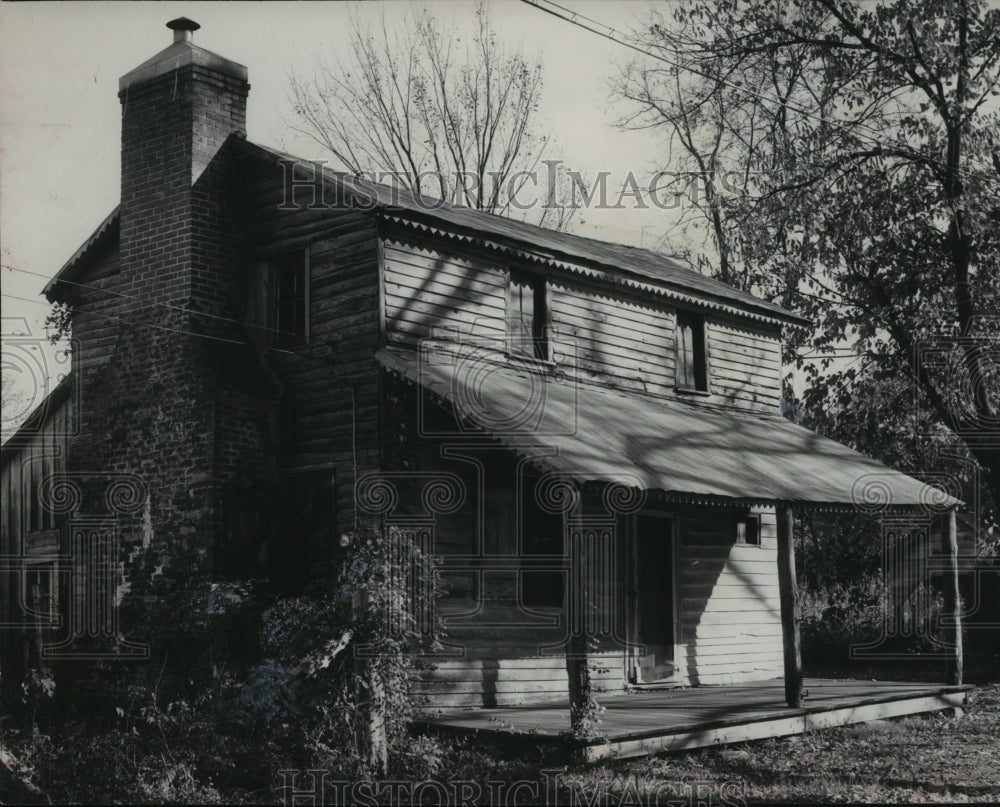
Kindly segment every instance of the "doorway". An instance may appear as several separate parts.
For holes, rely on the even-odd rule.
[[[677,618],[675,541],[673,532],[673,520],[665,514],[643,510],[635,516],[634,528],[632,613],[632,662],[629,676],[633,684],[655,684],[671,682],[675,679],[675,651]]]

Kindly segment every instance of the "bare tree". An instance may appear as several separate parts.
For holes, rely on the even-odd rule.
[[[519,49],[508,50],[491,27],[485,3],[476,7],[476,28],[471,39],[464,39],[452,28],[444,28],[428,11],[410,12],[392,28],[383,17],[379,26],[365,30],[357,16],[352,17],[348,53],[343,57],[318,64],[311,77],[291,75],[289,97],[295,118],[290,125],[328,150],[347,172],[396,182],[411,191],[488,212],[530,219],[558,230],[567,227],[571,211],[549,203],[552,181],[562,187],[568,182],[565,167],[542,162],[551,137],[539,131],[538,113],[543,84],[543,66]]]

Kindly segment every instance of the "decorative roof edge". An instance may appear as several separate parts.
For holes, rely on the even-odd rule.
[[[118,229],[120,205],[116,205],[113,209],[46,285],[43,289],[43,294],[52,302],[58,301],[56,288],[64,281],[68,281],[74,278],[79,265],[91,256],[94,250],[104,242],[106,236]]]
[[[613,267],[614,271],[606,271],[563,258],[555,254],[542,253],[512,246],[484,236],[465,234],[424,223],[394,212],[383,211],[383,218],[416,231],[428,232],[446,240],[479,244],[501,254],[510,254],[528,262],[549,266],[580,276],[598,279],[630,288],[654,293],[666,298],[726,313],[735,316],[773,324],[809,325],[809,321],[791,313],[782,316],[776,312],[768,314],[751,308],[749,302],[746,307],[713,299],[710,294],[685,291],[667,284],[640,278],[627,270]]]

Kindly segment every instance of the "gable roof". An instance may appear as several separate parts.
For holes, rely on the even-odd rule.
[[[493,246],[505,251],[518,252],[528,259],[535,258],[566,270],[575,271],[583,264],[601,267],[614,277],[639,281],[631,285],[650,290],[689,292],[685,299],[692,302],[729,304],[734,313],[755,312],[759,316],[795,325],[810,325],[810,321],[787,309],[700,273],[681,259],[645,249],[557,231],[490,213],[452,204],[433,197],[419,196],[403,188],[376,183],[322,166],[322,181],[333,189],[353,194],[359,207],[377,209],[391,221],[445,237]],[[273,163],[294,163],[300,179],[314,180],[314,162],[249,142],[245,145],[260,157]]]
[[[67,287],[79,279],[85,270],[90,259],[103,247],[119,238],[120,204],[112,210],[56,274],[44,287],[43,294],[52,302],[58,301]],[[59,288],[61,283],[64,288]]]
[[[416,194],[398,187],[373,182],[322,166],[322,183],[350,196],[352,206],[377,211],[391,221],[442,237],[484,245],[573,272],[585,271],[585,267],[597,267],[605,277],[649,291],[660,292],[691,303],[796,325],[810,325],[809,321],[786,309],[696,271],[680,259],[640,248],[557,231]],[[106,239],[118,236],[119,210],[117,206],[47,285],[43,291],[51,301],[60,298],[60,283],[70,284],[80,278],[89,260]],[[256,158],[273,165],[293,163],[300,179],[313,180],[314,163],[268,147],[240,140],[239,144],[249,158]]]

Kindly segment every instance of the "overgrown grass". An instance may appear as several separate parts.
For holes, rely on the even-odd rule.
[[[444,792],[480,805],[506,804],[627,805],[722,805],[726,804],[976,802],[1000,802],[1000,770],[997,739],[1000,735],[1000,684],[994,683],[972,691],[966,715],[959,717],[943,712],[831,729],[788,738],[766,740],[595,766],[554,766],[531,758],[505,759],[468,741],[427,749],[438,757],[433,778],[451,786]],[[181,760],[145,778],[147,788],[127,793],[128,802],[284,804],[281,778],[259,753],[255,764],[271,769],[272,783],[253,790],[227,787],[224,778],[201,782],[198,773],[206,760]],[[113,792],[122,772],[101,769],[99,765],[119,755],[101,753],[102,738],[91,738],[89,749],[77,752],[90,758],[91,772],[104,780],[109,804],[127,795]],[[395,804],[410,803],[408,796],[424,776],[419,776],[399,788],[382,791]],[[69,773],[41,767],[35,770],[35,782],[44,788]],[[424,788],[424,804],[442,802],[440,790]],[[331,770],[328,786],[335,789],[338,773]],[[343,795],[327,790],[330,805]],[[117,745],[109,736],[103,744]],[[412,749],[419,752],[419,739]]]
[[[855,725],[787,738],[746,743],[566,773],[566,803],[572,799],[569,789],[576,790],[576,801],[581,804],[581,796],[618,783],[609,794],[610,804],[618,804],[615,794],[625,794],[629,787],[639,793],[639,803],[648,805],[662,783],[673,783],[681,804],[837,803],[1000,802],[1000,684],[991,684],[972,692],[967,713],[961,718],[939,713]]]

